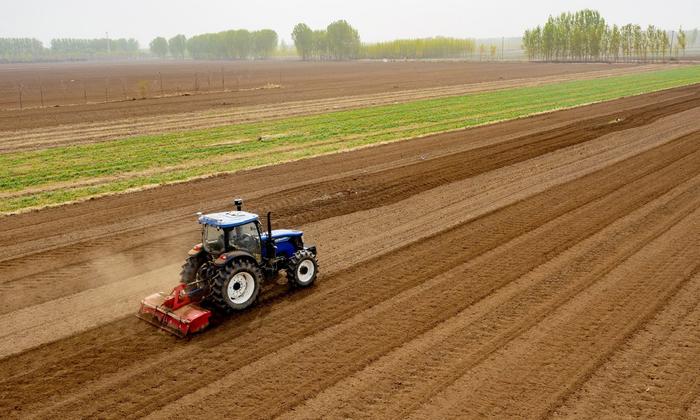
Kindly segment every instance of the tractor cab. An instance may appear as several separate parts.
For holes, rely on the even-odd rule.
[[[272,230],[269,212],[267,231],[265,232],[259,220],[258,215],[240,210],[203,215],[199,216],[199,223],[203,225],[202,234],[202,246],[207,253],[214,256],[238,251],[250,254],[259,263],[264,260],[283,259],[291,258],[295,252],[304,247],[302,231],[287,229]],[[315,253],[315,247],[311,250]]]
[[[206,252],[214,256],[236,251],[240,251],[248,253],[254,257],[256,261],[260,262],[262,258],[262,243],[260,222],[256,214],[240,211],[230,211],[199,216],[199,223],[203,225],[202,234],[202,246]]]

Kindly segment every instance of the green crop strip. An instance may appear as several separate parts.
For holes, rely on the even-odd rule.
[[[70,146],[33,151],[0,154],[0,212],[5,213],[35,207],[61,203],[106,193],[120,192],[134,188],[186,180],[196,177],[266,165],[385,142],[394,141],[531,115],[537,113],[681,86],[700,82],[700,65],[655,72],[590,80],[572,81],[541,86],[520,88],[329,113],[247,124],[225,126],[202,130],[135,137],[94,144]]]

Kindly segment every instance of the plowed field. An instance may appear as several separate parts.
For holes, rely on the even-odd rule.
[[[148,190],[0,218],[0,310],[5,324],[0,336],[0,417],[212,418],[409,417],[694,417],[700,403],[700,84],[528,118]],[[290,292],[283,283],[267,286],[257,307],[224,320],[204,333],[186,340],[176,339],[133,317],[142,296],[174,286],[186,250],[199,239],[194,212],[226,209],[235,195],[244,197],[246,209],[260,213],[271,209],[275,226],[301,227],[318,247],[322,275],[312,289]]]
[[[338,100],[349,96],[368,104],[364,96],[379,95],[386,104],[418,94],[424,89],[441,91],[483,83],[486,90],[493,84],[534,81],[572,80],[582,76],[593,77],[656,69],[662,66],[643,66],[623,64],[559,64],[456,62],[334,62],[322,63],[291,61],[230,62],[172,61],[98,63],[9,64],[0,66],[0,131],[108,122],[114,126],[114,119],[123,123],[150,122],[151,129],[159,116],[179,114],[178,118],[160,122],[162,128],[203,117],[220,120],[221,116],[242,113],[244,117],[253,118],[257,112],[264,112],[266,117],[285,114],[285,109],[273,104],[296,102],[287,112],[299,114],[310,107],[328,109],[348,107],[348,99]],[[333,97],[333,103],[315,103]],[[256,113],[241,108],[258,107]],[[20,112],[20,91],[23,110]],[[439,91],[432,96],[447,94]]]

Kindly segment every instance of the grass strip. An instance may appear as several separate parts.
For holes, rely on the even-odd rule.
[[[63,203],[102,194],[120,192],[135,188],[181,181],[197,177],[267,165],[386,142],[394,141],[532,115],[538,113],[692,84],[700,82],[700,66],[688,66],[669,70],[588,80],[560,82],[541,86],[518,88],[327,113],[323,114],[173,133],[139,136],[107,142],[10,153],[0,155],[0,212],[5,213],[31,208]],[[260,136],[269,141],[259,141]]]

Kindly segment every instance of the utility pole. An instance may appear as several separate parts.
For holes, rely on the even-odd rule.
[[[502,37],[502,44],[501,57],[501,61],[505,60],[504,59],[504,37]]]

